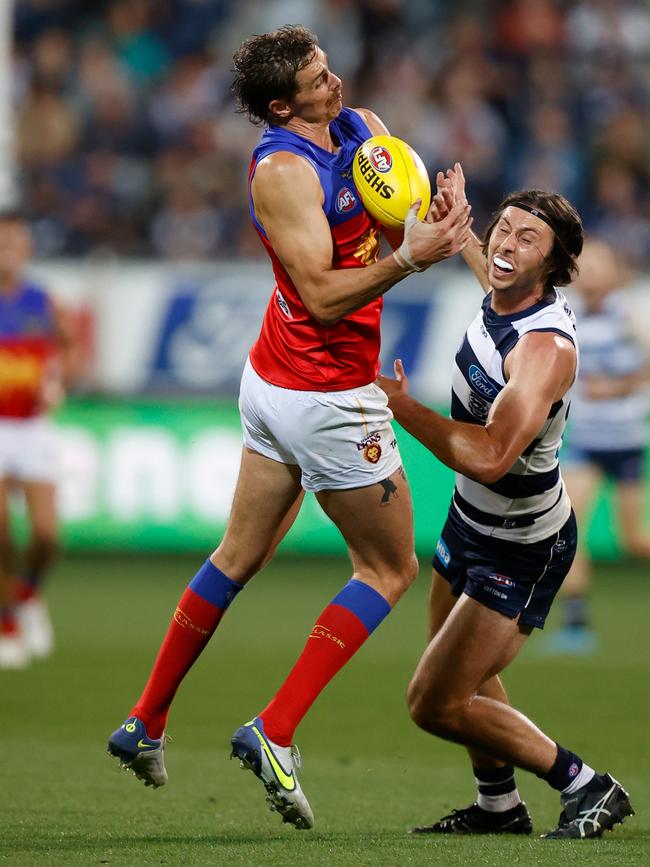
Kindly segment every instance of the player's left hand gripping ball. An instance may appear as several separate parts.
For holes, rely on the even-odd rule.
[[[357,149],[353,164],[353,179],[364,206],[370,215],[389,228],[402,228],[411,204],[419,198],[422,202],[417,214],[420,219],[424,219],[430,203],[431,193],[430,181],[424,164],[419,156],[407,143],[396,137],[387,135],[378,135],[368,139]]]

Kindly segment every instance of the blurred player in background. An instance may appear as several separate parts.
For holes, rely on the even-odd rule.
[[[47,412],[61,402],[66,384],[73,375],[77,364],[76,342],[71,317],[24,274],[31,254],[31,237],[26,221],[19,212],[0,212],[0,668],[19,668],[27,664],[31,657],[46,657],[53,649],[53,632],[46,604],[41,591],[42,580],[55,555],[57,546],[57,523],[55,497],[56,454],[54,434]],[[25,503],[30,532],[28,546],[19,564],[10,526],[10,501],[13,493],[22,493]]]
[[[378,370],[382,295],[406,276],[459,251],[468,239],[471,222],[467,202],[458,203],[440,223],[418,221],[416,202],[394,253],[379,259],[379,226],[366,214],[352,180],[352,158],[361,143],[374,134],[386,134],[386,128],[370,110],[343,108],[342,86],[313,35],[302,27],[287,27],[245,41],[235,56],[235,92],[252,121],[267,127],[253,155],[249,177],[250,215],[273,265],[276,280],[259,338],[252,349],[241,381],[240,404],[245,446],[228,528],[220,545],[195,576],[180,601],[148,683],[125,723],[109,737],[109,751],[150,785],[163,785],[167,778],[163,762],[164,730],[170,705],[181,680],[198,657],[233,598],[263,565],[297,512],[305,489],[314,492],[321,506],[345,537],[352,561],[353,577],[318,617],[304,649],[284,684],[264,710],[234,732],[232,752],[263,781],[272,807],[298,828],[311,828],[314,816],[297,779],[298,758],[292,742],[294,731],[318,695],[390,611],[417,574],[410,494],[392,428],[385,394],[373,383]]]
[[[647,441],[646,420],[650,403],[650,336],[647,324],[635,309],[633,300],[621,287],[627,282],[625,272],[613,249],[601,240],[587,242],[579,261],[580,272],[573,285],[575,292],[572,301],[577,318],[581,357],[580,372],[574,393],[567,437],[561,453],[563,473],[579,525],[585,531],[602,482],[613,482],[618,519],[618,535],[622,551],[629,555],[650,560],[650,534],[643,526],[643,459]],[[596,641],[589,619],[588,596],[591,580],[591,566],[584,544],[579,546],[572,568],[562,587],[564,618],[564,627],[551,635],[545,649],[549,652],[582,654],[592,652]]]
[[[515,784],[515,766],[531,771],[561,793],[562,811],[557,829],[544,836],[555,838],[597,837],[632,812],[626,791],[608,774],[598,774],[575,753],[557,744],[510,704],[499,675],[515,658],[534,629],[542,629],[554,598],[573,561],[577,543],[576,520],[559,470],[558,455],[569,407],[569,395],[578,370],[575,319],[564,295],[555,287],[570,283],[583,242],[581,220],[571,204],[560,195],[528,190],[507,195],[488,226],[483,246],[474,237],[463,253],[488,294],[456,353],[452,377],[451,420],[411,399],[401,362],[395,364],[397,380],[379,377],[397,421],[456,473],[456,485],[447,519],[437,544],[430,596],[430,641],[411,680],[408,699],[412,718],[423,730],[468,747],[478,789],[478,801],[414,832],[451,834],[530,833],[533,825]],[[439,175],[439,191],[434,200],[434,214],[443,216],[452,203],[465,195],[461,168],[448,173],[449,187]]]

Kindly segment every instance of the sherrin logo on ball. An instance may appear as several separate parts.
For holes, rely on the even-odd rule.
[[[430,205],[431,188],[427,171],[420,157],[407,143],[396,137],[387,135],[369,137],[358,149],[353,160],[353,179],[366,211],[385,226],[392,228],[402,228],[411,203],[420,198],[422,203],[418,211],[418,218],[423,219]]]

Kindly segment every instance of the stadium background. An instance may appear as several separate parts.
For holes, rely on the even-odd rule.
[[[80,391],[60,415],[62,444],[61,501],[67,547],[208,547],[223,528],[236,476],[240,440],[232,409],[245,354],[255,337],[273,280],[246,210],[247,160],[260,132],[235,111],[229,88],[232,51],[246,35],[297,19],[314,28],[344,84],[346,104],[372,106],[392,131],[414,145],[431,171],[462,161],[479,229],[506,189],[537,186],[563,192],[579,207],[589,233],[612,240],[638,275],[634,286],[642,314],[650,320],[650,245],[649,74],[650,11],[639,2],[558,2],[547,0],[448,4],[429,1],[232,2],[228,0],[116,0],[88,3],[70,0],[16,3],[10,92],[15,112],[15,171],[6,173],[28,214],[36,243],[37,277],[76,309],[85,338],[87,362]],[[415,395],[443,408],[448,402],[450,360],[476,302],[476,288],[460,262],[412,278],[387,296],[382,359],[404,358]],[[418,549],[427,553],[446,507],[451,476],[429,459],[415,486]],[[291,550],[343,551],[339,537],[310,501],[286,543]],[[616,548],[603,505],[590,538],[598,556],[612,556]],[[424,456],[406,442],[407,466],[420,466]]]
[[[235,111],[229,89],[232,52],[245,36],[297,20],[314,29],[343,83],[346,105],[367,105],[421,154],[431,172],[461,160],[479,230],[506,189],[537,186],[561,191],[577,204],[589,233],[613,242],[631,269],[640,316],[650,318],[650,8],[632,0],[516,0],[447,3],[442,0],[18,0],[1,6],[6,53],[0,87],[0,196],[24,206],[36,241],[34,275],[75,310],[85,345],[84,378],[57,417],[61,442],[60,501],[66,553],[52,579],[51,602],[60,644],[54,660],[0,680],[0,739],[6,784],[0,791],[12,831],[0,843],[0,860],[9,863],[86,863],[105,854],[111,863],[205,863],[206,856],[236,863],[284,863],[285,842],[304,863],[323,863],[327,851],[336,863],[500,863],[497,847],[413,851],[370,833],[378,824],[386,834],[472,793],[460,751],[426,743],[451,798],[436,799],[426,767],[386,743],[426,744],[406,722],[401,695],[424,634],[426,563],[447,506],[452,476],[406,437],[399,437],[415,498],[417,542],[425,568],[399,620],[342,677],[301,730],[311,747],[312,784],[341,799],[343,818],[316,795],[327,829],[317,856],[277,829],[248,788],[227,795],[231,810],[245,810],[252,838],[238,839],[236,816],[216,810],[229,844],[215,844],[213,795],[201,790],[201,819],[189,808],[196,791],[181,769],[202,779],[202,759],[191,738],[225,743],[233,725],[266,697],[299,648],[312,617],[348,568],[339,560],[279,558],[258,597],[250,595],[248,629],[228,623],[217,654],[212,646],[178,697],[177,790],[143,816],[140,791],[109,774],[103,797],[86,781],[108,775],[91,756],[141,683],[180,587],[224,528],[242,446],[235,405],[239,373],[273,283],[262,249],[248,222],[245,183],[249,154],[260,133]],[[594,599],[603,646],[594,660],[561,662],[561,683],[589,715],[598,702],[601,726],[621,725],[616,708],[626,715],[614,760],[601,729],[586,738],[591,748],[635,779],[637,798],[650,802],[635,751],[647,713],[647,687],[632,697],[647,675],[649,643],[641,615],[649,601],[646,569],[618,561],[610,503],[606,495],[588,532],[592,552],[602,560]],[[461,264],[451,263],[410,278],[387,296],[382,359],[403,358],[418,397],[442,409],[448,400],[450,358],[477,302],[477,291]],[[584,742],[583,717],[556,695],[535,693],[533,681],[556,682],[557,666],[526,652],[508,687],[566,734]],[[296,556],[342,553],[338,535],[309,498],[282,550]],[[606,864],[648,864],[647,820],[599,845]],[[391,773],[408,773],[419,794],[396,805],[378,797],[368,767],[376,767],[377,790],[395,785]],[[262,607],[284,613],[296,604],[290,642],[279,649]],[[548,793],[534,779],[527,800],[549,824],[555,817]],[[509,842],[509,863],[546,863],[545,855]],[[214,676],[229,682],[228,653],[238,659],[241,681],[215,696]],[[21,758],[39,752],[44,742],[55,745],[43,787],[40,766]],[[558,848],[552,863],[580,863],[572,852]],[[373,692],[358,709],[358,683],[373,684]],[[376,712],[382,712],[381,736],[366,733]],[[308,591],[298,579],[306,570],[319,580]],[[67,734],[80,719],[84,730],[74,745]],[[337,753],[334,730],[347,738],[344,755]],[[100,806],[91,811],[78,805],[92,794]],[[178,851],[193,836],[204,848]],[[331,827],[343,827],[350,836],[326,837]],[[348,777],[362,767],[363,787]],[[66,778],[63,795],[52,780]],[[89,763],[78,768],[78,749]]]

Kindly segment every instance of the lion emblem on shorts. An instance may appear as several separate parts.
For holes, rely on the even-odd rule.
[[[381,456],[382,452],[381,446],[377,443],[373,443],[366,445],[363,451],[364,458],[369,462],[375,465],[379,460]]]
[[[357,450],[363,452],[364,459],[373,464],[375,464],[380,460],[382,453],[382,449],[380,444],[381,438],[381,434],[378,432],[374,432],[364,438],[361,442],[357,443]]]

